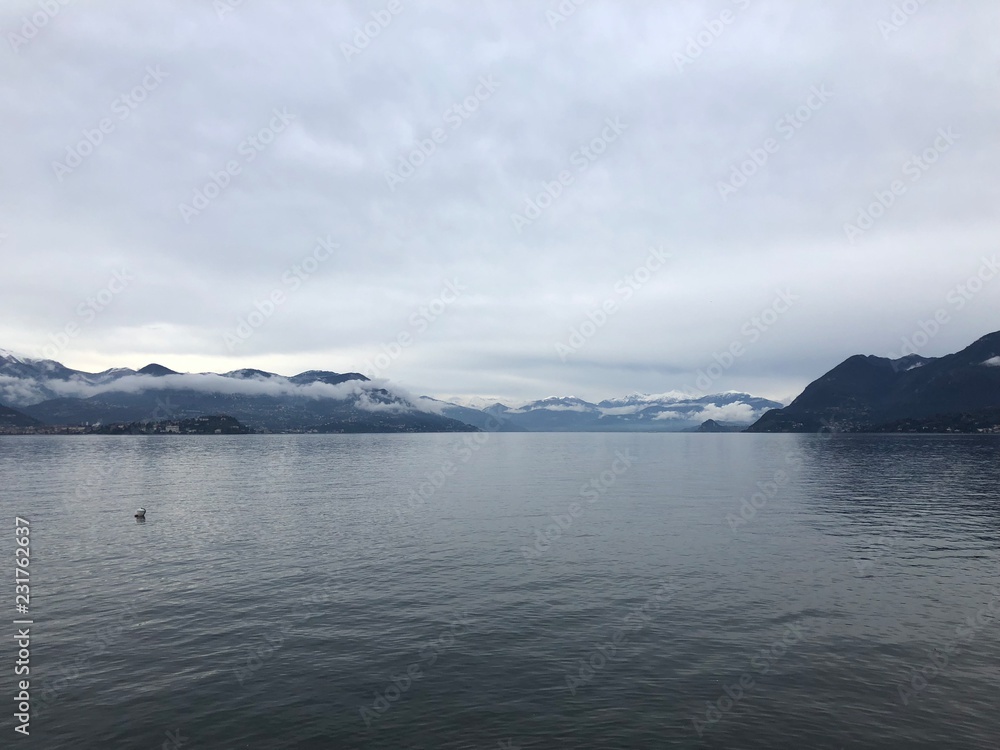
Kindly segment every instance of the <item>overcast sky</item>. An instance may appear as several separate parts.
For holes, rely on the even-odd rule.
[[[937,315],[943,322],[915,348],[928,357],[951,352],[1000,327],[1000,275],[982,264],[1000,252],[1000,46],[996,43],[1000,6],[994,0],[918,4],[885,0],[665,2],[276,2],[8,2],[0,10],[4,179],[0,187],[0,347],[90,370],[157,362],[181,371],[222,371],[251,366],[291,375],[307,368],[365,372],[427,395],[525,399],[568,394],[591,398],[694,387],[702,370],[702,391],[740,390],[784,400],[852,353],[888,355]],[[977,273],[992,279],[960,290]]]

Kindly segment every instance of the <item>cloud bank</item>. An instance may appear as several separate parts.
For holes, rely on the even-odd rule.
[[[23,45],[4,37],[0,154],[7,178],[0,186],[0,344],[88,371],[159,361],[192,373],[256,367],[283,373],[315,368],[380,373],[421,393],[470,397],[488,393],[512,403],[572,392],[594,402],[611,393],[681,391],[717,364],[710,391],[736,389],[782,401],[850,355],[896,352],[943,308],[950,320],[918,353],[931,357],[955,351],[995,328],[1000,282],[973,280],[1000,237],[1000,84],[999,5],[992,0],[921,4],[900,23],[892,21],[896,0],[793,3],[782,0],[678,2],[590,0],[552,22],[557,2],[409,2],[363,47],[355,42],[376,7],[361,0],[224,3],[137,3],[67,3]],[[35,0],[11,0],[0,7],[0,29],[17,32],[39,7]],[[648,263],[653,247],[670,254],[654,273]],[[582,343],[562,359],[555,346],[574,337]]]

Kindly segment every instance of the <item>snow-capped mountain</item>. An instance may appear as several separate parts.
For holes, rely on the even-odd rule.
[[[632,394],[595,403],[573,396],[552,397],[513,406],[496,402],[481,409],[424,397],[415,397],[398,388],[372,381],[360,374],[311,370],[289,377],[248,367],[224,373],[179,373],[155,362],[140,369],[112,368],[96,374],[75,370],[53,360],[37,360],[0,349],[0,402],[46,424],[76,424],[85,422],[138,421],[219,413],[231,415],[252,428],[272,430],[320,429],[326,431],[416,431],[478,429],[496,431],[679,431],[695,428],[710,419],[728,425],[750,424],[768,410],[782,407],[776,402],[736,392],[699,396],[674,391],[658,394]]]
[[[661,394],[633,394],[619,398],[606,399],[595,404],[576,397],[552,397],[513,407],[498,403],[483,410],[506,424],[529,431],[679,431],[694,428],[709,420],[731,424],[749,425],[770,409],[782,408],[780,403],[739,392],[731,392],[701,396],[672,391]]]

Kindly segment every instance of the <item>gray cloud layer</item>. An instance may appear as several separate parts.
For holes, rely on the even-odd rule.
[[[9,2],[0,13],[4,42],[0,102],[7,130],[0,151],[8,178],[0,188],[0,346],[93,370],[158,361],[175,369],[227,371],[247,365],[287,373],[313,368],[368,372],[433,395],[492,394],[518,399],[565,393],[594,399],[632,391],[659,392],[704,383],[783,399],[851,353],[898,353],[915,335],[921,355],[944,354],[995,328],[1000,289],[987,261],[997,254],[999,7],[990,0],[951,4],[881,2],[601,2],[364,3],[150,2],[68,4],[51,15],[35,2]],[[660,268],[649,266],[651,247],[670,254]],[[931,335],[923,331],[942,309],[947,319]]]
[[[167,390],[184,390],[215,394],[306,398],[314,400],[327,399],[342,400],[349,399],[360,408],[371,411],[401,411],[414,410],[441,414],[444,404],[417,398],[407,391],[381,381],[362,382],[354,380],[336,384],[317,382],[302,384],[293,383],[283,377],[259,378],[233,378],[211,373],[183,373],[156,377],[147,375],[127,375],[105,383],[89,383],[75,377],[69,380],[18,378],[0,375],[0,402],[18,406],[34,404],[54,397],[88,398],[105,393],[136,393]],[[373,390],[387,390],[392,402],[386,401],[384,394],[372,398]]]

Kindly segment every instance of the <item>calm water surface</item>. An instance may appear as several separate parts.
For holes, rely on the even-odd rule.
[[[475,436],[431,435],[0,438],[0,501],[7,537],[0,546],[12,559],[14,514],[31,520],[32,720],[29,740],[12,732],[14,638],[4,637],[1,685],[6,702],[0,747],[47,748],[921,748],[997,748],[1000,744],[1000,439],[993,437],[718,435],[495,434]],[[2,597],[13,620],[13,580]],[[145,524],[131,517],[140,504],[149,510]]]

